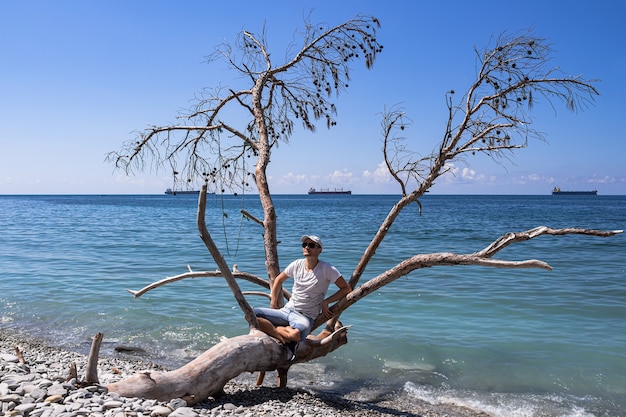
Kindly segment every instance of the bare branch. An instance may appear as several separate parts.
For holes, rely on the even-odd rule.
[[[133,290],[127,289],[127,291],[134,295],[137,299],[147,292],[167,284],[190,278],[214,278],[218,277],[223,278],[222,272],[218,270],[219,271],[207,271],[189,272],[170,277],[168,277],[152,283],[139,290]],[[269,285],[267,281],[255,275],[243,272],[233,272],[232,274],[234,278],[240,278],[255,284],[269,289]]]
[[[540,226],[526,231],[514,233],[507,233],[482,250],[471,254],[437,253],[415,255],[403,261],[362,285],[356,288],[341,301],[332,307],[331,311],[337,316],[350,306],[371,293],[417,269],[439,266],[468,265],[503,268],[537,268],[552,270],[551,266],[542,261],[536,260],[512,261],[490,259],[493,255],[511,244],[526,241],[544,235],[561,235],[576,234],[593,236],[608,237],[623,233],[623,230],[605,231],[589,229],[571,228],[554,229],[544,226]],[[321,325],[325,320],[319,315],[315,322],[315,327]]]
[[[221,253],[213,241],[206,227],[205,220],[207,185],[203,184],[199,197],[197,219],[198,229],[202,240],[214,259],[227,282],[235,298],[243,312],[246,320],[251,328],[258,328],[258,322],[252,308],[245,298],[232,273]]]
[[[540,226],[527,231],[515,233],[508,233],[499,238],[486,248],[474,254],[475,256],[488,258],[491,257],[501,250],[513,243],[529,240],[542,235],[551,235],[555,236],[560,235],[573,234],[588,235],[602,237],[608,237],[623,233],[623,230],[605,231],[576,228],[569,228],[555,229],[544,226]]]

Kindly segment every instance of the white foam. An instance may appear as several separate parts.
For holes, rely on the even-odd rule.
[[[435,371],[435,366],[431,364],[423,363],[413,363],[397,361],[391,361],[385,360],[384,365],[385,368],[384,371],[395,370],[409,371],[420,372],[426,372],[430,373]]]
[[[420,400],[433,405],[453,405],[466,407],[479,412],[484,412],[496,417],[595,417],[595,414],[590,413],[582,407],[574,404],[562,397],[544,396],[529,394],[496,393],[484,394],[479,394],[475,392],[465,392],[429,386],[418,385],[408,381],[403,388],[406,393]]]

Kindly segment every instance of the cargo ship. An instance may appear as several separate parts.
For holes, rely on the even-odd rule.
[[[325,194],[323,195],[341,194],[345,195],[347,194],[351,194],[351,190],[336,189],[332,190],[328,189],[320,189],[318,190],[314,188],[310,188],[308,191],[308,194]]]
[[[552,191],[552,195],[574,195],[578,196],[583,195],[597,195],[597,190],[585,191],[562,191],[559,187],[555,187]]]
[[[167,188],[165,192],[165,194],[172,195],[186,195],[184,194],[191,195],[198,195],[200,191],[196,190],[183,190],[185,191],[179,190],[172,190],[171,188]]]

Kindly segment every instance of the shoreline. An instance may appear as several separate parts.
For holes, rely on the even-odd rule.
[[[188,407],[183,400],[173,400],[167,403],[152,400],[126,399],[114,393],[107,393],[104,385],[124,378],[138,371],[149,369],[163,371],[163,367],[153,363],[129,358],[101,356],[98,361],[99,386],[72,389],[65,381],[69,373],[71,363],[76,363],[79,379],[84,377],[87,357],[82,354],[61,349],[53,346],[47,341],[24,335],[14,330],[0,327],[0,412],[7,416],[48,417],[78,415],[113,417],[119,414],[128,416],[179,417],[240,415],[246,417],[261,415],[282,416],[337,416],[386,417],[390,416],[423,417],[489,417],[486,413],[475,411],[462,406],[429,404],[412,397],[403,392],[390,393],[375,400],[364,401],[332,393],[302,388],[277,388],[268,381],[265,386],[257,387],[254,383],[254,375],[245,375],[229,382],[225,388],[225,394]],[[15,346],[19,346],[24,355],[25,364],[19,364],[15,355]],[[51,387],[63,387],[54,402],[50,400]]]

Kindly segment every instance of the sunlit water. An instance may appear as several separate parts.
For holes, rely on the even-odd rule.
[[[496,258],[509,260],[540,259],[554,267],[553,271],[530,269],[511,270],[469,266],[441,267],[418,270],[360,301],[341,316],[344,324],[350,324],[349,344],[315,363],[293,366],[290,385],[304,384],[365,397],[400,391],[434,403],[454,402],[502,416],[626,416],[626,237],[620,235],[609,238],[581,236],[542,237],[506,248]],[[120,344],[145,348],[151,360],[170,366],[180,365],[226,337],[247,333],[247,324],[222,278],[183,280],[151,291],[136,300],[125,289],[137,290],[154,281],[188,271],[217,269],[196,232],[196,196],[92,196],[0,196],[0,325],[44,337],[61,346],[86,352],[95,333],[105,333],[104,354],[113,354],[113,347]],[[471,253],[481,249],[506,232],[527,230],[536,226],[624,229],[626,225],[626,196],[569,197],[553,196],[428,196],[422,199],[423,212],[420,217],[417,205],[407,209],[395,224],[362,279],[370,279],[409,256],[419,253],[442,252]],[[348,278],[366,246],[396,199],[392,196],[324,196],[292,195],[276,197],[282,267],[301,254],[299,238],[303,233],[320,234],[325,242],[324,256]],[[240,270],[265,276],[261,226],[239,214],[242,208],[259,217],[263,215],[255,196],[225,197],[210,196],[207,220],[211,233],[231,264],[237,264]],[[267,298],[250,297],[251,305],[267,305]],[[241,282],[244,289],[259,290]]]

